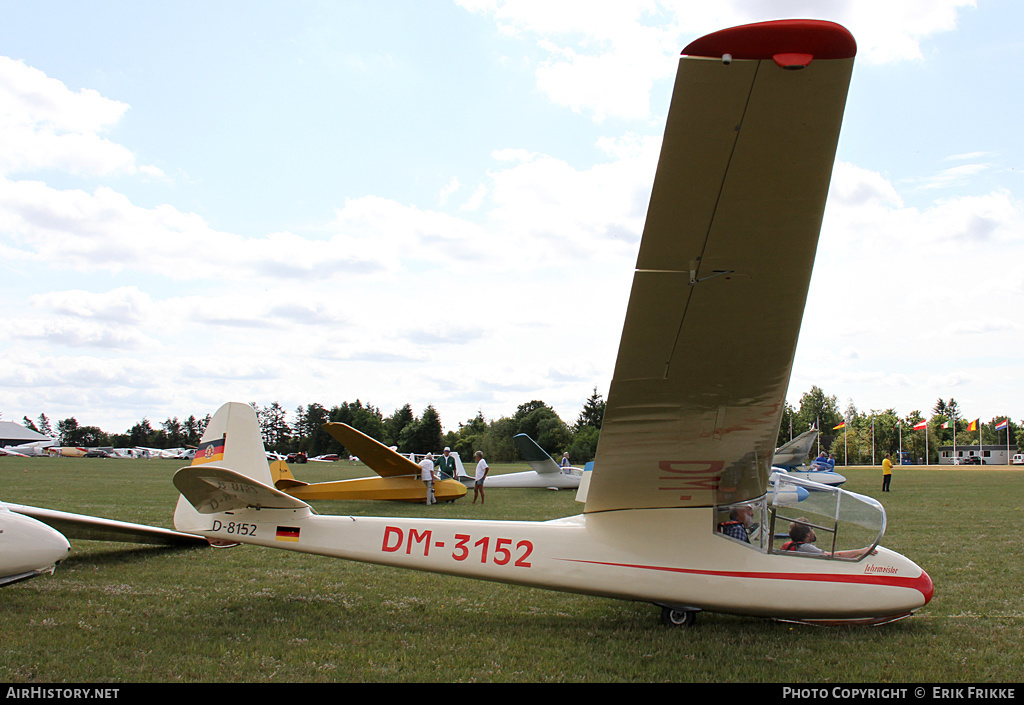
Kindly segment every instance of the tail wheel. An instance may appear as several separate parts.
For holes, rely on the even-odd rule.
[[[674,627],[686,627],[693,626],[695,622],[697,612],[692,610],[684,610],[667,607],[663,607],[661,613],[661,621],[665,626]]]

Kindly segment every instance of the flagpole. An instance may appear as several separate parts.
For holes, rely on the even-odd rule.
[[[875,420],[872,415],[871,426],[871,430],[872,452],[872,466],[876,465],[875,464]]]

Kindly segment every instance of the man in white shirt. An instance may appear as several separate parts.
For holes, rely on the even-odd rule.
[[[434,464],[432,458],[432,454],[428,453],[420,463],[421,471],[421,478],[424,482],[426,486],[426,504],[429,505],[436,503],[434,492]]]
[[[484,502],[484,481],[489,471],[489,467],[483,457],[482,451],[476,451],[475,458],[478,460],[475,473],[474,496],[473,504],[475,504],[478,496],[482,505]]]

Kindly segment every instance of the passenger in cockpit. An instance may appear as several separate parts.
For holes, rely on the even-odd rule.
[[[817,538],[814,529],[807,524],[804,520],[800,519],[790,524],[789,540],[782,545],[781,550],[786,551],[791,551],[826,557],[848,558],[859,559],[868,554],[868,549],[843,550],[832,552],[825,551],[813,545]],[[870,554],[875,555],[877,551],[872,550]]]

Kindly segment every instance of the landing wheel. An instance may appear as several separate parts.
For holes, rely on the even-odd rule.
[[[663,607],[661,611],[661,621],[665,626],[676,627],[686,627],[693,626],[695,622],[697,612],[692,610],[684,610],[667,607]]]

